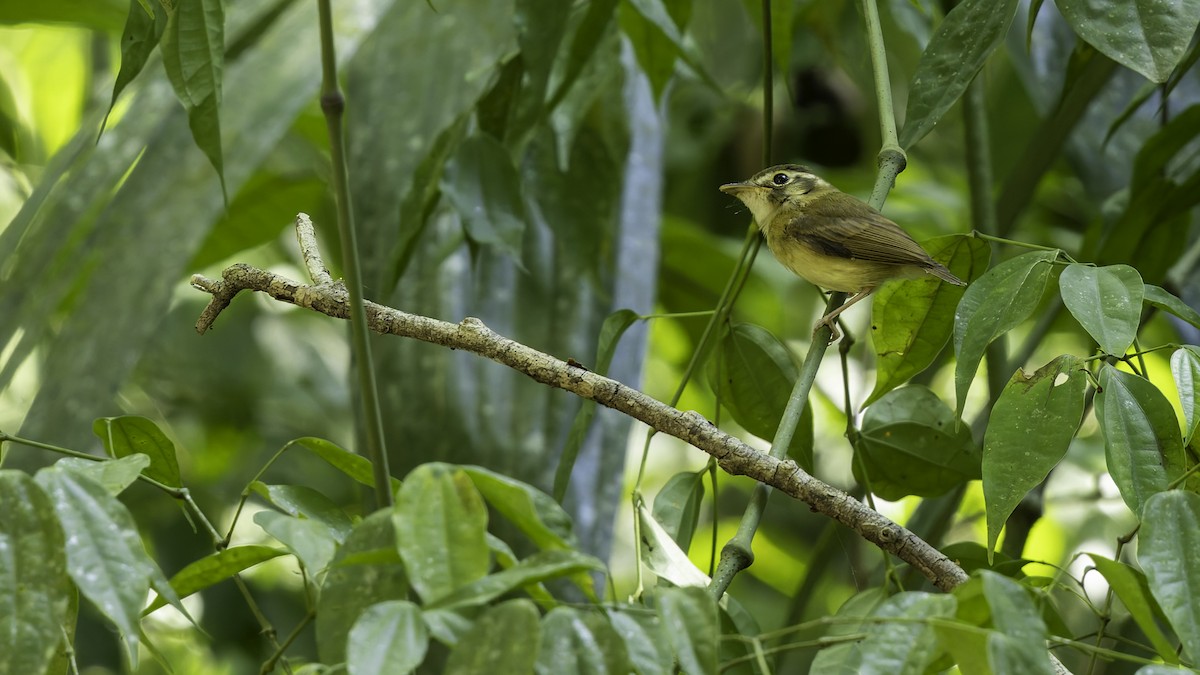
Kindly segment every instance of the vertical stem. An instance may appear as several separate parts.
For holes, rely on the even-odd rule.
[[[862,6],[866,27],[879,115],[881,139],[881,148],[877,156],[878,170],[876,182],[869,201],[872,208],[881,209],[890,190],[894,185],[896,176],[905,169],[907,161],[904,149],[899,146],[886,52],[877,6],[875,0],[862,0]]]
[[[330,0],[318,0],[322,67],[321,107],[326,119],[330,143],[333,183],[346,286],[348,290],[353,359],[356,365],[362,406],[367,455],[373,466],[377,508],[390,507],[393,502],[390,484],[390,473],[383,437],[383,430],[365,312],[359,256],[350,198],[343,123],[345,99],[338,85],[336,58],[332,27]]]

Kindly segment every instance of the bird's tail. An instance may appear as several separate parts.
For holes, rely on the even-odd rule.
[[[924,268],[926,272],[935,276],[949,283],[960,286],[966,286],[967,284],[956,276],[946,268],[940,264],[933,262],[931,266]]]

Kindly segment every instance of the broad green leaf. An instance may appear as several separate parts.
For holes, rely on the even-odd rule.
[[[489,673],[532,673],[539,654],[542,640],[537,607],[530,600],[521,598],[507,601],[491,607],[480,616],[458,642],[459,646],[451,652],[443,672],[447,675],[481,675]]]
[[[645,608],[638,606],[623,612],[623,607],[611,608],[606,612],[613,627],[623,640],[631,663],[639,675],[668,675],[673,672],[674,659],[664,633],[662,622],[658,615],[652,613]]]
[[[1113,60],[1157,83],[1164,83],[1182,58],[1193,38],[1200,19],[1200,3],[1195,0],[1179,0],[1175,2],[1161,2],[1154,0],[1133,0],[1115,3],[1102,0],[1058,0],[1056,4],[1064,17],[1079,37]]]
[[[521,561],[512,567],[484,577],[462,587],[452,593],[425,604],[428,609],[455,609],[485,604],[508,592],[556,578],[571,576],[580,572],[597,571],[605,569],[603,563],[591,556],[573,550],[551,550],[537,553]]]
[[[933,618],[948,618],[954,615],[956,603],[953,595],[912,591],[900,593],[889,598],[876,608],[872,616],[880,621],[868,629],[866,638],[860,645],[862,659],[858,672],[920,674],[926,672],[940,653],[936,634],[932,626],[924,621]]]
[[[336,553],[337,541],[330,527],[319,521],[299,518],[272,511],[261,511],[254,514],[253,520],[265,531],[286,546],[297,558],[311,577],[315,578],[327,568]]]
[[[990,634],[962,621],[940,621],[934,627],[940,645],[952,657],[960,672],[976,675],[994,675],[987,656],[987,645]]]
[[[112,495],[117,495],[134,482],[146,467],[150,466],[151,459],[144,454],[138,453],[117,459],[102,461],[94,461],[73,457],[66,457],[55,463],[59,468],[87,478],[102,486]]]
[[[864,619],[874,614],[877,608],[888,599],[886,593],[881,587],[866,589],[851,596],[840,606],[835,615],[841,620],[830,625],[824,633],[824,637],[834,642],[832,645],[821,649],[814,658],[811,672],[816,673],[832,672],[843,673],[859,673],[863,658],[860,642],[835,641],[852,635],[865,633]]]
[[[63,638],[62,626],[67,619],[69,599],[74,593],[67,576],[64,533],[55,515],[55,506],[45,492],[25,473],[0,469],[0,563],[0,673],[44,673],[50,664]]]
[[[1060,290],[1065,306],[1106,353],[1117,356],[1123,355],[1136,338],[1144,293],[1143,281],[1137,270],[1124,264],[1099,267],[1071,263],[1062,273],[1059,280]]]
[[[519,146],[543,116],[551,72],[555,65],[572,7],[570,3],[565,3],[558,0],[516,0],[514,10],[514,24],[517,30],[517,39],[525,72],[520,89],[520,95],[516,103],[511,131],[511,137]]]
[[[188,269],[201,269],[224,261],[244,251],[279,239],[281,233],[294,227],[297,213],[310,214],[316,223],[323,223],[321,216],[326,210],[328,184],[325,179],[295,170],[285,173],[268,168],[254,173],[237,192],[226,210],[213,224],[206,237],[188,263]]]
[[[735,323],[722,337],[717,353],[710,358],[707,372],[710,386],[736,421],[749,432],[766,440],[773,440],[798,376],[798,370],[791,352],[784,343],[764,328],[749,323]],[[808,472],[813,469],[813,432],[811,407],[806,405],[786,453]]]
[[[1041,614],[1025,590],[1020,584],[994,572],[981,570],[978,574],[982,582],[982,590],[990,609],[994,631],[988,636],[987,653],[992,670],[997,673],[1022,673],[1051,675],[1053,671],[1045,644],[1047,633]]]
[[[594,400],[584,399],[574,419],[556,472],[553,492],[555,501],[562,503],[569,485],[570,476],[596,410],[596,404]],[[601,375],[606,375],[621,337],[640,317],[637,313],[629,309],[622,309],[614,312],[604,319],[599,336],[594,372]]]
[[[654,498],[652,513],[654,518],[677,543],[681,550],[688,551],[699,516],[699,511],[703,498],[705,469],[697,471],[683,471],[672,476]]]
[[[1019,368],[1002,391],[994,406],[985,432],[982,465],[982,478],[987,517],[989,559],[1007,518],[1028,492],[1042,482],[1066,453],[1082,418],[1088,379],[1079,358],[1064,354],[1029,376]]]
[[[958,306],[955,317],[954,343],[957,360],[955,374],[955,386],[957,398],[956,412],[961,416],[967,395],[987,346],[993,341],[1025,320],[1036,308],[1043,294],[1057,251],[1033,251],[1013,258],[996,265],[968,288]]]
[[[397,552],[396,532],[390,511],[382,510],[369,515],[355,527],[338,550],[323,580],[317,604],[316,631],[317,650],[321,660],[326,663],[339,663],[346,660],[346,644],[350,630],[363,610],[374,603],[390,600],[405,600],[408,596],[408,586],[404,567]]]
[[[1151,591],[1145,574],[1123,563],[1094,554],[1089,554],[1098,571],[1108,580],[1109,585],[1129,611],[1135,622],[1150,641],[1159,657],[1171,664],[1179,664],[1173,643],[1164,635],[1157,622],[1159,618],[1165,619],[1162,609],[1155,600]]]
[[[649,78],[655,99],[659,100],[674,70],[676,58],[682,59],[703,79],[715,87],[712,80],[686,48],[681,30],[686,25],[691,12],[691,2],[675,0],[668,4],[661,0],[624,0],[619,11],[620,26],[634,48],[634,52],[640,66]]]
[[[1138,376],[1120,371],[1106,363],[1101,370],[1099,377],[1100,389],[1094,400],[1095,411],[1104,437],[1108,470],[1128,507],[1140,518],[1145,501],[1154,494],[1166,490],[1169,481],[1181,472],[1183,461],[1182,439],[1179,425],[1172,408],[1166,398],[1153,384]]]
[[[619,0],[594,0],[588,3],[587,12],[576,30],[569,49],[563,74],[547,107],[553,109],[569,92],[600,44],[615,16]]]
[[[172,577],[169,583],[179,597],[183,598],[210,587],[262,562],[287,554],[284,550],[265,546],[249,545],[228,548],[190,563]],[[167,604],[163,597],[158,597],[142,612],[144,616]]]
[[[1200,520],[1200,495],[1182,490],[1172,490],[1151,496],[1146,502],[1138,542],[1138,561],[1145,573],[1152,593],[1168,619],[1190,660],[1194,662],[1200,654],[1200,604],[1195,601],[1200,595],[1200,530],[1196,527]]]
[[[638,516],[641,526],[641,538],[640,542],[643,552],[643,560],[649,570],[659,577],[667,580],[678,587],[706,587],[711,581],[707,575],[697,568],[670,535],[654,518],[650,511],[643,505],[638,510]]]
[[[507,150],[498,140],[487,134],[477,134],[469,137],[460,144],[445,168],[441,183],[442,191],[461,218],[467,237],[475,243],[496,248],[517,263],[521,263],[522,243],[528,218],[519,175]]]
[[[885,499],[894,500],[907,495],[934,496],[980,476],[980,456],[967,425],[956,424],[955,414],[931,391],[922,385],[910,385],[890,392],[866,410],[862,424],[861,434],[856,449],[859,459],[853,466],[856,477],[863,479],[861,473],[865,468],[874,492]]]
[[[969,574],[979,569],[989,569],[1015,579],[1021,579],[1025,576],[1022,569],[1032,561],[1021,558],[1012,558],[1001,552],[993,552],[987,547],[979,543],[971,541],[962,541],[940,547],[941,552],[956,563]]]
[[[368,607],[359,617],[350,631],[347,647],[347,669],[350,675],[404,675],[420,665],[424,659],[429,641],[429,635],[419,607],[407,600],[388,600]]]
[[[903,148],[910,148],[928,133],[959,98],[1007,33],[1019,3],[1015,0],[965,0],[953,8],[938,27],[922,55],[910,85],[904,124],[898,141]]]
[[[1200,329],[1200,314],[1181,300],[1161,287],[1150,284],[1145,284],[1144,302],[1176,316],[1194,327]]]
[[[154,48],[158,45],[167,23],[167,15],[161,2],[149,2],[144,5],[136,0],[130,0],[128,14],[121,39],[121,63],[114,85],[110,103],[101,127],[101,134],[108,117],[120,94],[140,73]]]
[[[93,423],[93,432],[103,443],[108,454],[115,458],[141,453],[150,458],[150,466],[145,472],[146,476],[172,487],[181,487],[182,483],[174,445],[152,420],[137,416],[120,416],[122,417],[98,418]]]
[[[348,477],[363,485],[374,487],[373,469],[370,460],[346,450],[329,441],[314,437],[306,437],[289,441],[282,450],[288,450],[294,447],[300,447],[308,450],[325,461]],[[393,477],[391,483],[393,492],[399,488],[401,482]]]
[[[432,463],[418,466],[405,479],[398,493],[393,519],[396,528],[397,544],[412,585],[427,605],[449,595],[456,590],[485,577],[489,567],[489,552],[486,541],[488,513],[480,493],[465,470],[448,464]]]
[[[1190,444],[1200,422],[1200,347],[1185,345],[1173,353],[1171,359],[1171,368],[1185,419],[1183,444],[1186,446]]]
[[[225,18],[223,0],[187,0],[176,3],[169,15],[166,27],[160,41],[164,68],[179,100],[187,111],[190,128],[196,145],[208,158],[219,177],[223,194],[226,190],[219,113],[224,75],[224,40]]]
[[[41,23],[59,24],[63,23],[89,27],[108,32],[114,33],[120,29],[122,15],[129,2],[125,0],[93,0],[78,2],[68,2],[60,0],[56,2],[0,2],[0,24]]]
[[[462,469],[488,504],[511,522],[542,550],[573,548],[576,543],[571,528],[570,517],[557,502],[533,486],[478,466],[463,466]]]
[[[583,609],[561,606],[552,610],[542,619],[540,646],[537,656],[537,673],[584,673],[600,675],[607,673],[629,673],[631,668],[624,642],[610,623],[606,615],[595,609]]]
[[[682,671],[690,675],[717,673],[719,632],[717,604],[705,589],[696,587],[663,588],[657,595],[659,615],[666,635]]]
[[[353,523],[345,511],[320,492],[306,486],[290,485],[267,485],[258,480],[251,483],[251,489],[288,514],[320,522],[329,528],[330,532],[339,544],[343,542],[353,527]]]
[[[452,648],[458,645],[470,631],[475,623],[464,614],[475,615],[475,608],[469,608],[462,611],[457,610],[439,609],[424,610],[423,615],[426,624],[432,637],[448,647]]]
[[[871,337],[876,356],[876,386],[862,406],[868,406],[890,391],[926,369],[940,353],[953,331],[955,309],[966,288],[947,284],[933,277],[886,284],[876,292],[872,310]],[[991,248],[985,240],[964,235],[948,235],[927,241],[921,244],[931,256],[965,281],[973,281],[987,270]]]
[[[131,667],[137,668],[141,610],[152,584],[174,595],[158,567],[148,556],[133,518],[125,506],[98,484],[66,471],[51,468],[39,471],[35,479],[49,497],[65,535],[67,571],[78,588],[116,627],[125,646]]]

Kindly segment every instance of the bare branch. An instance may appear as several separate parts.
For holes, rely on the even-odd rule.
[[[960,567],[908,530],[862,504],[848,494],[809,475],[793,461],[773,458],[720,430],[698,413],[680,411],[621,383],[546,354],[493,332],[475,317],[455,324],[367,302],[366,307],[369,328],[375,332],[410,338],[477,354],[521,372],[535,381],[570,392],[626,414],[658,430],[682,440],[713,456],[727,473],[751,477],[810,505],[812,509],[844,524],[874,544],[914,566],[940,589],[949,590],[968,579]],[[197,332],[205,333],[237,293],[243,290],[263,292],[278,300],[345,320],[349,314],[346,289],[337,282],[309,286],[243,263],[226,268],[220,281],[193,275],[192,286],[214,296],[196,323]]]

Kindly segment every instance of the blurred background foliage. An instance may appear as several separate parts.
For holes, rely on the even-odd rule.
[[[290,228],[297,211],[313,215],[330,262],[338,260],[324,126],[316,100],[319,78],[315,4],[288,0],[228,1],[221,131],[228,204],[211,163],[196,146],[156,55],[117,100],[101,133],[120,59],[122,26],[138,2],[0,1],[0,417],[0,428],[81,450],[93,450],[92,418],[131,412],[157,420],[177,441],[187,483],[203,507],[222,514],[269,456],[290,439],[313,434],[355,447],[356,420],[343,323],[262,299],[241,297],[204,338],[191,329],[207,298],[187,285],[189,275],[244,261],[302,279]],[[476,315],[496,331],[559,357],[592,364],[603,319],[620,307],[655,315],[711,311],[735,265],[750,216],[715,187],[762,168],[762,5],[754,0],[564,3],[556,16],[533,14],[525,1],[335,2],[337,42],[347,101],[350,173],[369,300],[452,321]],[[1139,76],[1082,45],[1052,3],[1022,3],[1005,43],[982,70],[1001,234],[1137,267],[1144,277],[1197,304],[1195,229],[1188,213],[1115,244],[1091,246],[1123,214],[1136,154],[1164,121],[1200,100],[1194,69],[1183,69],[1167,102]],[[411,341],[376,338],[374,345],[394,475],[433,460],[480,464],[549,490],[579,401],[477,357]],[[775,69],[771,161],[804,161],[847,193],[869,194],[881,137],[859,3],[772,0]],[[757,535],[755,564],[730,589],[767,630],[828,614],[880,575],[877,554],[854,535],[780,498]],[[631,591],[633,535],[626,495],[645,431],[602,409],[582,446],[565,501],[584,550],[611,561],[618,597]],[[1106,554],[1134,522],[1104,474],[1102,440],[1089,421],[1044,490],[1045,515],[1034,524],[1024,557],[1083,568],[1070,557],[1084,545]],[[910,153],[885,212],[919,239],[971,230],[962,118],[957,105]],[[212,639],[169,637],[167,621],[154,630],[177,672],[244,672],[258,661],[257,628],[234,593],[216,588],[194,612]],[[665,401],[671,398],[707,319],[705,315],[638,322],[622,339],[609,375]],[[804,350],[822,297],[762,253],[732,313]],[[912,73],[945,8],[929,0],[879,1],[897,111],[903,110]],[[884,512],[939,543],[985,540],[981,492],[975,482],[946,497],[884,504]],[[853,487],[838,359],[826,359],[813,399],[817,475],[838,486]],[[210,550],[157,495],[139,485],[124,493],[167,575]],[[701,570],[736,527],[751,483],[721,475],[718,500],[708,489],[690,551]],[[310,459],[296,454],[271,468],[271,482],[306,484],[355,509],[364,497]],[[273,562],[249,575],[270,614],[302,615],[296,580]],[[703,453],[659,436],[649,458],[651,493],[679,471],[704,469]],[[1088,354],[1092,342],[1063,311],[1027,358],[1034,368],[1063,352]],[[117,645],[85,610],[75,650],[81,665],[117,669]],[[873,387],[873,355],[861,339],[846,364],[854,414]],[[717,417],[717,402],[704,376],[686,388],[678,407]],[[1144,333],[1160,342],[1196,341],[1195,330],[1158,315]],[[952,369],[944,357],[919,378],[949,401]],[[1098,80],[1072,118],[1059,103],[1083,78]],[[6,466],[33,469],[54,459],[24,449],[8,451]],[[663,7],[681,38],[674,44],[644,9]],[[516,190],[482,199],[489,212],[472,214],[473,192],[499,185]],[[848,313],[852,334],[866,336],[869,312]],[[985,405],[986,392],[977,386],[967,404],[968,420]],[[1167,356],[1147,355],[1150,374],[1168,372]],[[1179,154],[1183,176],[1198,163],[1194,147]],[[1150,94],[1119,127],[1113,124],[1142,92]],[[1085,626],[1092,613],[1065,616]],[[1014,254],[1000,246],[992,263]]]

